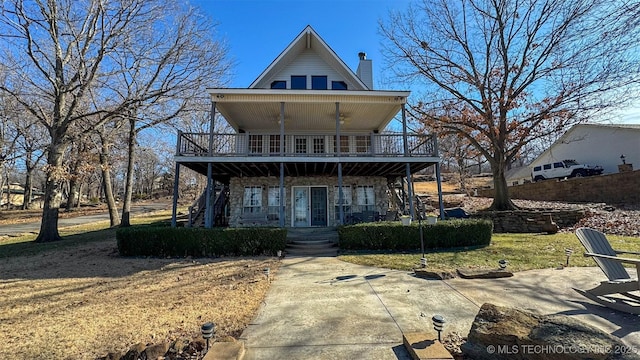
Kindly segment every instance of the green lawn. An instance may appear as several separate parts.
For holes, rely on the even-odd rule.
[[[32,255],[47,251],[62,249],[75,246],[86,243],[111,239],[115,239],[115,228],[109,228],[109,221],[105,220],[88,224],[62,228],[58,231],[64,240],[48,243],[34,243],[38,234],[28,234],[20,236],[0,239],[0,258],[27,255]],[[149,215],[136,216],[131,219],[132,225],[139,224],[147,224],[155,222],[160,222],[169,221],[171,215],[167,210]]]
[[[457,268],[497,268],[499,259],[505,259],[509,262],[508,271],[520,271],[533,269],[554,268],[566,263],[565,248],[572,248],[574,252],[570,259],[570,266],[595,266],[595,262],[590,258],[583,257],[584,249],[574,234],[568,233],[560,233],[555,235],[535,234],[493,234],[490,246],[479,248],[467,248],[445,249],[437,251],[428,251],[425,255],[428,263],[427,268],[436,270],[453,271]],[[421,253],[356,253],[352,252],[338,256],[341,260],[357,264],[401,270],[412,270],[420,264]],[[608,238],[613,248],[619,250],[640,251],[640,238],[608,235]]]

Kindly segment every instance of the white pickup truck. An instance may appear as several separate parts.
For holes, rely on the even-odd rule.
[[[599,175],[603,172],[603,168],[599,166],[580,164],[574,160],[562,160],[564,161],[554,162],[533,167],[532,176],[531,174],[533,182],[541,180],[557,178],[567,178]]]

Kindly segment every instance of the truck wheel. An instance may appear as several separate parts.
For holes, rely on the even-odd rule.
[[[586,176],[586,172],[583,170],[579,170],[574,173],[574,177],[582,177]]]
[[[534,182],[540,181],[544,180],[544,177],[539,175],[534,178]]]

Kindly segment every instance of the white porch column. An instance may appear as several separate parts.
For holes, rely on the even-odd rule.
[[[284,175],[284,164],[282,161],[280,164],[279,193],[280,191],[279,200],[279,226],[284,228],[285,224],[285,216]],[[285,144],[285,135],[284,131],[285,115],[285,103],[281,101],[280,106],[280,147],[279,151],[282,158],[284,156]]]
[[[339,225],[344,225],[344,199],[343,186],[342,169],[342,165],[340,160],[341,154],[341,147],[340,106],[340,102],[335,102],[336,110],[335,114],[336,124],[336,154],[339,160],[337,165],[338,177],[338,193],[339,221]]]

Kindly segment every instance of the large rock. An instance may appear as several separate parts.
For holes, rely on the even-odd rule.
[[[462,347],[462,352],[470,358],[478,360],[487,359],[538,359],[542,360],[567,359],[623,359],[627,360],[640,359],[639,350],[625,345],[619,339],[596,328],[564,315],[537,315],[522,310],[497,306],[487,303],[482,306],[473,323],[467,341]]]

